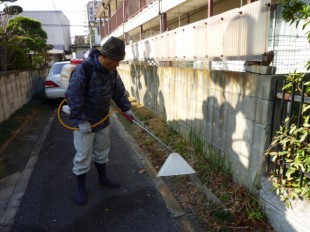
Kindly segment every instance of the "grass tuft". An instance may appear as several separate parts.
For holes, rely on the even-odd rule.
[[[188,141],[164,121],[157,117],[152,111],[132,100],[132,109],[136,115],[148,128],[153,133],[162,141],[185,158],[190,165],[194,167],[201,182],[217,196],[226,207],[228,209],[224,209],[208,200],[204,191],[199,187],[194,185],[188,176],[182,176],[164,177],[163,179],[181,204],[186,213],[196,215],[200,222],[207,231],[271,231],[272,227],[268,224],[266,216],[254,195],[238,184],[232,179],[231,169],[231,165],[223,154],[215,150],[210,145],[206,148],[204,143],[199,135],[191,131]],[[121,117],[119,117],[128,132],[131,134],[140,147],[144,150],[154,167],[158,171],[165,161],[170,151],[166,149],[141,129]]]

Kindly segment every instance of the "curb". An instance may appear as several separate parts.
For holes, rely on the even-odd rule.
[[[114,114],[110,118],[114,121],[118,128],[122,131],[122,135],[135,152],[136,156],[143,165],[149,175],[155,184],[156,187],[160,193],[164,200],[166,204],[166,206],[173,216],[173,217],[177,219],[180,227],[181,227],[181,231],[188,232],[193,232],[195,231],[192,227],[190,222],[187,220],[186,215],[184,211],[172,193],[163,180],[159,177],[157,177],[157,171],[153,166],[150,161],[143,153],[141,149],[135,142],[133,138],[127,131],[123,125],[118,119],[118,116]]]

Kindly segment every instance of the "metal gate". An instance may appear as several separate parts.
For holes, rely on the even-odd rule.
[[[309,158],[310,154],[309,141],[310,133],[309,117],[310,107],[309,86],[309,82],[305,81],[301,83],[275,80],[274,101],[272,112],[270,143],[271,145],[267,152],[267,169],[272,175],[276,177],[279,183],[285,183],[281,180],[288,180],[288,171],[292,164],[291,159],[297,159],[298,152],[294,146],[289,147],[291,142],[290,139],[296,139],[300,141],[301,149],[304,149],[303,155]],[[309,182],[310,174],[308,169],[299,168],[298,173],[294,172],[294,178],[299,178],[299,188],[303,186],[304,182]],[[284,138],[281,142],[274,143],[275,138]],[[272,154],[278,154],[275,159],[272,160]],[[310,167],[310,163],[303,163],[303,165]],[[295,73],[290,75],[304,75]],[[279,89],[281,85],[287,88],[284,88]],[[299,132],[302,128],[303,132]]]

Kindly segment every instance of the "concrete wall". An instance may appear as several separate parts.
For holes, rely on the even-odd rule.
[[[162,67],[138,65],[121,65],[119,71],[131,95],[144,105],[152,109],[160,116],[165,119],[187,138],[191,130],[199,134],[206,144],[211,144],[229,157],[234,167],[235,177],[242,184],[251,188],[256,174],[260,172],[261,162],[269,140],[268,136],[271,122],[272,104],[272,83],[275,77],[266,75],[262,76],[257,74],[216,71],[212,71],[205,69],[178,68],[174,67]]]
[[[44,91],[44,82],[47,75],[48,69],[41,69],[43,70],[38,70],[18,72],[13,71],[0,74],[0,123],[5,120],[9,118],[14,112],[20,108],[25,104],[31,100],[33,94],[39,91]]]
[[[302,202],[304,211],[294,210],[290,214],[276,195],[272,192],[266,183],[271,183],[264,176],[264,152],[269,144],[272,108],[272,100],[274,88],[274,80],[281,77],[244,72],[213,71],[206,69],[201,69],[155,66],[149,66],[142,64],[121,64],[118,69],[129,94],[145,106],[151,109],[163,118],[187,138],[191,130],[199,134],[207,146],[211,144],[230,160],[234,178],[241,184],[256,192],[261,197],[261,201],[265,208],[270,220],[274,224],[276,231],[307,231],[306,228],[310,228],[310,222],[306,220],[310,215],[309,203]],[[253,186],[264,186],[260,191]]]

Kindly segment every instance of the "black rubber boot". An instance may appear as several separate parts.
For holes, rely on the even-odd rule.
[[[78,188],[76,196],[76,202],[78,205],[82,205],[86,204],[87,200],[86,187],[86,172],[85,174],[77,175]]]
[[[107,177],[106,172],[106,165],[105,163],[101,164],[94,162],[96,163],[94,163],[97,169],[99,178],[99,183],[101,183],[103,185],[110,186],[108,187],[116,188],[120,187],[120,184],[116,182],[112,181]]]

